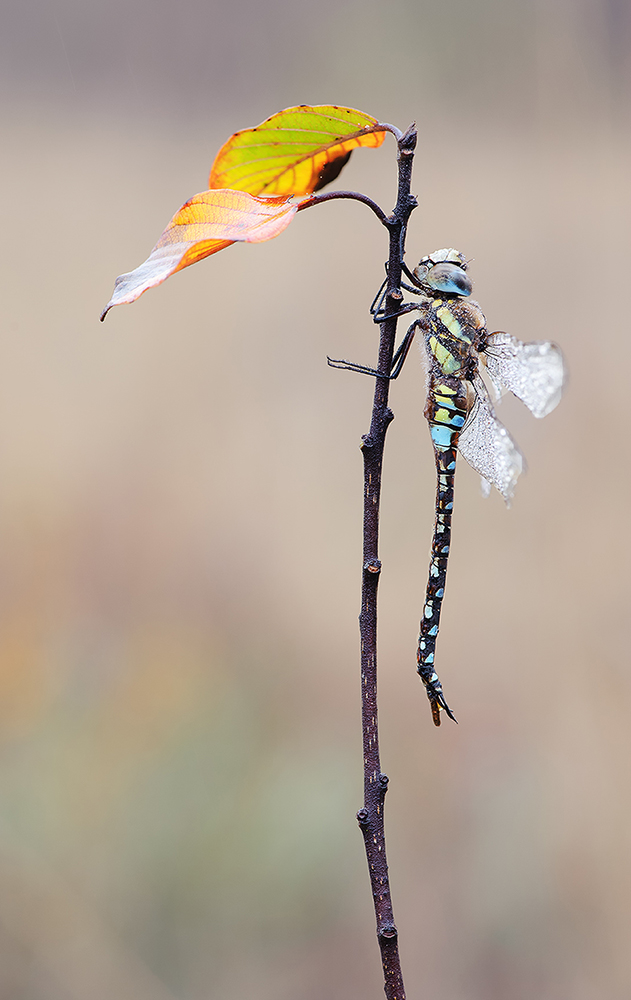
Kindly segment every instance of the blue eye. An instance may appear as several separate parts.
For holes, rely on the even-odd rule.
[[[460,266],[445,262],[436,265],[430,269],[424,280],[431,288],[444,293],[466,296],[470,295],[472,290],[472,282],[465,272]]]

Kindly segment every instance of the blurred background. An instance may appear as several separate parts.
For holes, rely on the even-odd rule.
[[[361,204],[334,203],[300,215],[279,240],[233,248],[190,268],[98,324],[116,277],[143,261],[174,211],[205,187],[214,153],[231,133],[296,103],[339,103],[419,131],[408,261],[449,245],[475,259],[469,272],[491,328],[562,344],[571,381],[560,408],[540,423],[512,399],[500,411],[530,462],[509,512],[497,493],[483,501],[476,474],[459,465],[453,551],[437,661],[458,724],[434,729],[414,662],[433,520],[434,464],[423,411],[424,376],[415,350],[393,391],[383,499],[380,665],[382,763],[391,780],[386,817],[393,896],[408,996],[450,1000],[627,1000],[631,993],[631,666],[629,659],[630,470],[626,428],[629,367],[631,6],[624,0],[323,0],[316,6],[284,0],[181,0],[2,0],[1,15],[0,643],[0,1000],[336,1000],[383,996],[366,864],[354,814],[362,799],[358,648],[362,475],[359,441],[369,424],[372,380],[327,368],[326,354],[374,364],[377,335],[367,313],[387,256],[386,234]],[[362,189],[390,210],[396,192],[395,143],[388,137],[382,149],[356,151],[336,186]]]

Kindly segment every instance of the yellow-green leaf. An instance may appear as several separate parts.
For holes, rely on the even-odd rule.
[[[147,260],[134,270],[117,278],[113,295],[101,316],[102,321],[112,306],[135,301],[146,290],[159,284],[172,274],[236,242],[261,242],[275,237],[289,225],[299,205],[286,197],[255,197],[242,191],[218,189],[196,195],[181,207],[162,234]]]
[[[376,119],[357,110],[336,106],[310,106],[305,105],[287,109],[272,116],[256,127],[236,132],[221,148],[212,166],[209,183],[210,188],[231,188],[256,194],[299,195],[309,194],[335,179],[353,149],[361,146],[378,147],[383,143],[386,129]]]

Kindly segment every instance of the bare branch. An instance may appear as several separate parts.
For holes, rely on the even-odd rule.
[[[397,204],[387,223],[390,234],[388,277],[385,314],[394,313],[381,326],[378,365],[370,430],[362,439],[364,466],[364,513],[362,594],[360,618],[362,716],[364,763],[364,804],[357,817],[364,839],[377,925],[377,933],[382,959],[386,1000],[406,1000],[398,950],[398,933],[394,920],[385,847],[384,802],[389,778],[381,772],[379,748],[377,700],[377,594],[381,565],[378,556],[379,515],[383,458],[386,431],[393,417],[388,400],[397,324],[396,308],[401,298],[400,288],[406,226],[417,201],[410,194],[411,174],[417,131],[412,125],[399,140],[398,170],[399,174]]]

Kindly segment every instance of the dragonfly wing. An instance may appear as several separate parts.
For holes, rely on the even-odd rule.
[[[480,377],[476,375],[473,382],[476,398],[458,438],[458,449],[467,462],[489,483],[497,488],[508,504],[512,498],[517,480],[524,468],[525,464],[522,454],[507,430],[497,418],[486,388]]]
[[[560,400],[565,380],[565,367],[562,353],[556,345],[550,342],[533,342],[525,343],[504,332],[496,332],[488,337],[482,353],[491,380],[500,393],[502,389],[508,389],[524,402],[534,415],[539,418],[544,417],[554,409]]]

